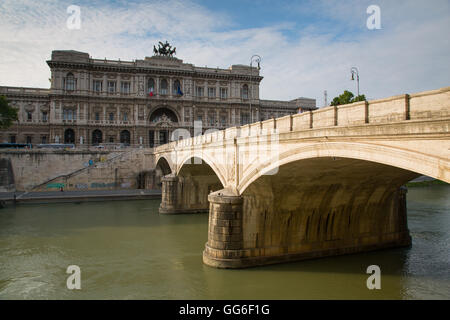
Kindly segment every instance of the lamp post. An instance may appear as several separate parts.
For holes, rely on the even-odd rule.
[[[354,77],[356,74],[357,84],[357,95],[359,98],[359,73],[357,68],[356,67],[352,67],[351,70],[351,80],[355,80]]]
[[[253,61],[257,62],[258,68],[257,66],[258,71],[260,70],[260,66],[261,58],[259,55],[253,55],[251,58],[250,65],[251,69],[250,70],[250,107],[249,105],[250,111],[250,123],[254,122],[253,121],[252,112],[252,107],[253,89],[253,85],[252,76],[253,70],[252,65]]]

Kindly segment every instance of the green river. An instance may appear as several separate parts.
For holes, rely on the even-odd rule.
[[[218,270],[202,264],[202,253],[207,237],[208,214],[165,216],[158,215],[159,200],[96,202],[76,204],[51,204],[10,206],[0,210],[0,299],[450,299],[450,185],[435,186],[410,188],[408,194],[408,222],[413,240],[412,248],[395,249],[239,270]],[[67,275],[66,270],[69,265],[78,265],[81,270],[81,290],[69,290],[66,286]],[[381,290],[368,290],[366,268],[374,264],[381,267]]]

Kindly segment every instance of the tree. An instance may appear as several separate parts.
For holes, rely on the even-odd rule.
[[[7,100],[5,96],[0,96],[0,129],[5,129],[11,126],[18,118],[17,109],[10,107]]]
[[[348,104],[360,101],[366,101],[365,95],[360,95],[355,97],[353,93],[349,91],[345,90],[344,93],[336,97],[332,100],[331,105],[334,106]]]

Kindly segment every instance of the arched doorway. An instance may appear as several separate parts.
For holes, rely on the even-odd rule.
[[[70,129],[66,129],[64,133],[64,143],[67,144],[71,144],[75,143],[75,134],[74,130],[69,128]]]
[[[127,145],[130,145],[130,132],[127,130],[123,130],[122,132],[121,130],[120,137],[120,143],[123,143]]]
[[[101,143],[102,143],[102,131],[101,131],[97,129],[92,132],[92,145],[97,145]]]

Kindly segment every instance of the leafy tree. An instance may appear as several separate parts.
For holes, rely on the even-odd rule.
[[[355,97],[353,93],[349,91],[345,90],[344,93],[336,97],[332,100],[331,105],[334,106],[348,104],[360,101],[366,101],[365,95],[360,95]]]
[[[5,96],[0,96],[0,129],[5,129],[11,126],[18,118],[17,109],[10,107],[7,100]]]

